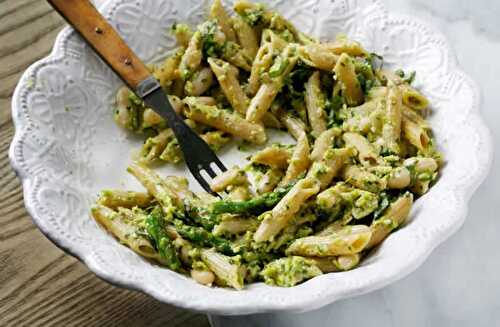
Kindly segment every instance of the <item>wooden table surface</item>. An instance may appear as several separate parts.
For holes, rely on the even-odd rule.
[[[209,326],[206,316],[179,309],[159,302],[141,293],[114,287],[100,280],[81,263],[63,252],[43,236],[33,224],[24,207],[22,189],[20,183],[10,165],[8,158],[8,148],[14,133],[10,110],[11,97],[17,82],[24,70],[31,64],[49,53],[57,34],[63,26],[63,22],[44,0],[0,0],[0,326],[136,326]]]

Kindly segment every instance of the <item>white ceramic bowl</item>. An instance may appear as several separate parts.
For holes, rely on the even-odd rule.
[[[12,164],[22,180],[26,207],[41,231],[56,244],[82,260],[98,276],[114,284],[142,291],[162,301],[182,307],[220,314],[244,314],[275,311],[303,311],[315,309],[342,298],[350,297],[377,289],[403,277],[418,267],[436,246],[445,240],[461,226],[465,218],[469,199],[489,170],[492,151],[489,133],[479,116],[480,99],[477,85],[457,67],[456,60],[443,36],[414,18],[387,13],[380,2],[375,0],[270,0],[268,6],[280,11],[301,29],[326,39],[333,39],[337,32],[344,32],[360,42],[367,48],[384,56],[386,65],[417,71],[417,85],[432,101],[434,112],[431,122],[447,163],[438,182],[430,192],[416,202],[408,225],[388,238],[378,250],[353,271],[323,275],[293,288],[275,288],[262,284],[249,285],[244,291],[204,287],[185,277],[147,262],[116,241],[95,224],[89,215],[89,207],[100,189],[111,187],[138,188],[137,184],[125,173],[131,150],[138,147],[141,141],[127,135],[112,123],[111,99],[121,83],[71,29],[67,28],[60,33],[50,56],[34,64],[24,73],[15,92],[12,106],[16,133],[9,152]],[[174,45],[173,38],[166,32],[174,22],[186,21],[193,24],[202,20],[206,11],[207,1],[191,0],[176,1],[164,0],[109,0],[101,10],[135,51],[147,62],[157,60]],[[241,156],[230,150],[222,158],[227,163],[237,162]],[[183,168],[166,168],[165,173],[187,174]]]

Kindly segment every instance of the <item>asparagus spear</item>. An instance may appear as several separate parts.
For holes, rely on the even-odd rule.
[[[234,251],[232,249],[230,241],[220,237],[214,236],[213,234],[201,227],[192,226],[185,224],[181,219],[174,219],[174,225],[178,233],[184,238],[190,241],[194,244],[203,247],[214,247],[217,251],[227,255],[234,255]]]
[[[234,214],[251,214],[258,215],[262,213],[275,206],[289,191],[293,185],[289,185],[284,187],[279,188],[272,192],[264,194],[247,201],[239,201],[237,202],[224,200],[216,202],[212,205],[212,213],[215,214],[229,213]]]
[[[152,242],[158,251],[163,262],[167,267],[175,271],[179,271],[181,267],[181,263],[177,255],[177,253],[172,241],[168,236],[163,225],[163,219],[158,212],[153,211],[153,212],[149,214],[145,222],[146,224],[146,230]]]

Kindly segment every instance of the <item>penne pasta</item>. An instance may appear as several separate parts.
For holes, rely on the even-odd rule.
[[[430,130],[431,128],[428,122],[418,113],[408,107],[404,105],[403,106],[402,111],[403,117],[419,125],[424,129],[426,130]]]
[[[320,161],[323,157],[327,150],[332,148],[334,144],[334,139],[340,135],[342,131],[336,128],[331,128],[321,133],[314,143],[313,150],[311,154],[311,160],[316,161]]]
[[[305,87],[305,99],[308,117],[312,130],[312,134],[317,137],[327,129],[325,106],[326,100],[320,86],[320,76],[319,72],[315,72],[309,79]]]
[[[335,54],[328,48],[321,44],[316,44],[312,43],[304,46],[299,49],[299,56],[302,61],[308,65],[315,68],[329,72],[332,72],[338,60],[339,56]]]
[[[356,106],[361,104],[364,98],[363,92],[362,90],[356,74],[354,65],[353,60],[348,54],[344,52],[340,56],[337,61],[334,70],[335,74],[337,83],[340,83],[341,90],[344,97],[348,106]]]
[[[92,207],[91,212],[93,217],[96,221],[113,235],[122,243],[126,245],[135,252],[144,257],[152,259],[159,260],[159,255],[148,240],[138,235],[136,227],[131,224],[125,222],[122,216],[117,212],[109,208],[102,205],[96,205]]]
[[[298,255],[310,257],[326,257],[357,254],[364,250],[369,243],[372,236],[372,231],[369,226],[359,225],[355,225],[351,226],[347,226],[337,232],[334,233],[327,236],[311,236],[297,239],[287,248],[286,253],[289,255]]]
[[[383,133],[384,146],[388,148],[391,152],[395,153],[399,153],[399,149],[398,142],[400,138],[401,133],[402,115],[402,103],[401,92],[398,86],[393,84],[388,86],[387,105],[387,123],[384,125],[382,133]]]
[[[211,7],[210,12],[210,18],[216,20],[220,28],[225,35],[228,41],[236,42],[236,34],[232,26],[231,20],[229,16],[223,6],[221,0],[214,0]]]
[[[261,85],[256,95],[251,101],[247,112],[246,119],[251,122],[255,123],[260,122],[262,118],[268,111],[277,94],[282,88],[284,79],[291,71],[294,67],[297,61],[296,48],[294,45],[290,45],[285,48],[282,54],[275,59],[273,64],[270,68],[268,74],[270,78],[269,82]]]
[[[422,195],[426,193],[430,187],[430,183],[435,180],[439,166],[436,160],[432,158],[419,157],[417,158],[409,158],[404,161],[404,165],[408,170],[412,172],[411,181],[412,179],[412,184],[410,190],[418,195]]]
[[[193,76],[186,82],[185,87],[185,94],[188,96],[200,96],[206,92],[213,85],[214,81],[212,71],[209,67],[205,67],[193,74]]]
[[[328,225],[324,228],[315,234],[315,236],[327,236],[335,233],[339,231],[345,227],[346,225],[343,220],[338,220]]]
[[[174,190],[174,191],[179,198],[179,199],[183,201],[187,199],[192,199],[195,197],[194,193],[189,190],[188,186],[188,181],[185,177],[175,176],[168,176],[164,178],[165,182],[169,187],[170,189]]]
[[[324,45],[325,47],[335,54],[340,55],[344,54],[344,53],[354,57],[361,56],[365,57],[368,56],[368,52],[357,42],[349,40],[343,36],[338,36],[336,40],[332,42],[326,43]]]
[[[254,235],[254,242],[262,242],[269,241],[275,237],[281,230],[287,226],[290,221],[299,210],[302,204],[309,198],[319,192],[319,185],[314,179],[306,178],[295,184],[289,192],[274,208],[271,212],[265,214],[262,221]]]
[[[150,205],[152,201],[152,197],[148,193],[131,191],[113,190],[105,190],[101,192],[97,201],[97,204],[107,207],[111,209],[117,209],[120,207],[125,208],[142,207],[146,207]]]
[[[299,178],[302,174],[306,172],[309,167],[311,162],[309,142],[306,135],[304,133],[298,140],[294,150],[291,157],[286,173],[282,181],[281,180],[281,185],[287,185]]]
[[[257,34],[253,28],[244,20],[241,17],[237,16],[232,18],[232,24],[236,33],[238,41],[246,55],[253,61],[255,58],[259,49],[259,42]]]
[[[378,153],[377,153],[375,148],[366,138],[359,134],[355,133],[343,133],[343,139],[346,144],[346,146],[350,146],[356,149],[358,154],[357,157],[361,164],[365,166],[376,165],[378,161],[379,157]]]
[[[182,58],[184,54],[184,49],[178,50],[172,55],[165,59],[165,60],[158,68],[154,70],[153,75],[159,82],[162,88],[166,90],[171,87],[175,80],[180,79],[179,66]]]
[[[251,69],[251,74],[248,81],[247,92],[250,95],[255,95],[258,91],[260,87],[261,83],[261,77],[263,73],[265,73],[272,64],[273,56],[273,46],[269,43],[263,43],[259,49],[257,53]]]
[[[317,267],[324,273],[336,272],[343,271],[347,271],[352,269],[356,267],[359,263],[361,259],[361,254],[352,254],[348,255],[343,255],[335,257],[310,257],[306,259],[312,260]]]
[[[229,199],[233,201],[246,201],[250,199],[252,195],[249,189],[249,185],[237,185],[239,186],[234,186],[230,187],[229,191],[228,198]]]
[[[251,161],[254,163],[266,165],[275,168],[283,169],[287,168],[290,160],[292,156],[292,150],[288,147],[276,145],[272,145],[256,153],[251,157]]]
[[[361,167],[353,165],[349,165],[344,169],[343,173],[343,177],[346,182],[352,185],[357,188],[370,192],[378,193],[387,188],[387,182],[385,179],[381,178]]]
[[[286,127],[289,133],[297,140],[299,140],[302,136],[306,134],[306,125],[299,118],[292,116],[292,115],[281,110],[280,109],[277,113],[278,118],[282,124]]]
[[[430,139],[425,129],[421,126],[407,118],[403,116],[402,122],[403,136],[414,146],[421,152],[425,153],[428,148],[430,143]]]
[[[193,34],[190,28],[187,24],[177,24],[177,23],[173,25],[172,30],[176,39],[178,45],[184,48],[187,48]]]
[[[145,164],[153,163],[155,161],[160,158],[165,149],[171,140],[172,141],[174,138],[174,132],[170,129],[166,129],[162,131],[156,136],[147,139],[143,146],[141,150],[140,157],[140,161]]]
[[[247,232],[248,231],[255,231],[258,225],[258,221],[254,219],[248,218],[244,218],[232,217],[223,220],[222,222],[215,226],[214,231],[213,229],[213,234],[218,236],[227,235],[235,235]]]
[[[283,126],[280,120],[271,112],[267,112],[262,118],[262,122],[266,128],[282,129],[284,127]]]
[[[292,42],[296,40],[299,41],[307,38],[299,32],[297,30],[291,23],[282,16],[276,13],[269,11],[261,4],[254,4],[244,0],[239,0],[234,5],[235,12],[248,22],[251,26],[259,26],[263,28],[269,28],[277,31],[287,37],[287,41]]]
[[[167,214],[173,214],[173,212],[179,208],[183,208],[183,204],[178,194],[172,189],[153,171],[136,163],[132,163],[126,170],[135,177],[159,203],[162,207],[166,215]]]
[[[218,81],[226,97],[232,106],[234,110],[243,115],[247,114],[246,113],[249,100],[240,85],[238,79],[238,69],[228,63],[223,61],[219,59],[209,58],[208,62],[212,70],[216,76]]]
[[[252,67],[252,59],[248,57],[246,53],[237,43],[231,42],[225,42],[224,47],[222,58],[235,66],[240,68],[246,71],[250,72]]]
[[[413,88],[407,85],[401,86],[402,92],[402,103],[410,108],[414,110],[421,111],[426,110],[429,106],[429,100],[419,92]]]
[[[201,64],[202,60],[202,42],[201,33],[198,31],[193,34],[190,40],[185,52],[181,59],[179,66],[180,75],[183,80],[187,80],[198,68]]]
[[[306,176],[306,177],[315,179],[319,182],[321,190],[325,189],[340,172],[345,163],[347,159],[351,157],[353,154],[352,150],[348,148],[343,148],[341,149],[330,149],[326,151],[321,161],[315,161],[312,165]]]
[[[221,131],[214,131],[212,132],[208,132],[204,134],[200,135],[200,136],[214,151],[218,151],[219,150],[231,141],[231,138],[227,136],[227,134]]]
[[[410,211],[413,201],[413,196],[409,193],[407,193],[392,203],[391,204],[384,215],[380,218],[373,222],[370,228],[372,232],[372,236],[370,240],[366,246],[366,249],[370,249],[379,244],[389,235],[391,231],[401,225],[409,215]]]
[[[214,178],[211,185],[211,189],[215,192],[221,192],[226,190],[230,186],[248,185],[248,179],[246,175],[245,171],[237,167],[233,167],[233,168],[219,175]]]
[[[242,267],[232,262],[234,261],[229,257],[221,254],[217,252],[213,249],[203,249],[201,252],[201,258],[211,271],[221,280],[226,284],[238,290],[243,289],[243,272]]]
[[[276,168],[271,168],[261,175],[256,182],[256,189],[258,194],[262,194],[270,192],[279,184],[282,179],[284,174],[282,169]]]
[[[187,117],[195,121],[215,128],[241,138],[252,143],[261,144],[265,143],[267,139],[263,126],[249,122],[244,119],[237,114],[224,110],[219,109],[215,106],[209,106],[201,103],[194,98],[189,97],[184,99],[184,101],[188,107],[185,113]]]

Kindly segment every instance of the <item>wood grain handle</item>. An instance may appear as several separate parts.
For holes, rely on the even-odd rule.
[[[145,65],[129,47],[116,31],[97,10],[89,0],[47,0],[65,19],[68,23],[74,27],[80,34],[93,48],[100,56],[122,79],[131,88],[135,90],[140,82],[150,77],[150,73]]]

